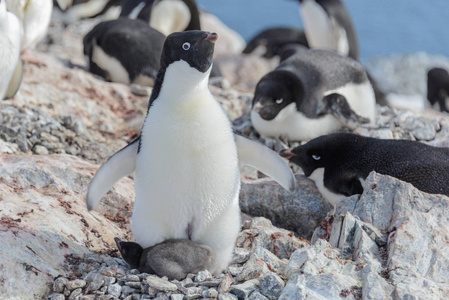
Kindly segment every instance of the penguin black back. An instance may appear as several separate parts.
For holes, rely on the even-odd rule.
[[[449,176],[449,148],[443,148],[433,147],[416,141],[398,140],[386,140],[360,136],[350,133],[334,133],[319,137],[301,146],[286,151],[282,151],[281,155],[287,158],[292,162],[300,166],[308,177],[317,169],[324,168],[324,186],[332,192],[347,196],[358,194],[363,191],[360,179],[365,179],[372,170],[381,174],[388,175],[410,183],[420,190],[428,193],[449,195],[449,185],[446,180]]]

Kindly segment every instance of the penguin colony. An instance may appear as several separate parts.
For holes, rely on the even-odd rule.
[[[89,210],[96,209],[103,195],[121,178],[135,171],[136,207],[132,217],[132,230],[136,243],[114,239],[122,257],[128,265],[141,271],[180,280],[188,274],[206,269],[217,274],[228,266],[240,226],[239,194],[240,188],[240,165],[250,165],[271,177],[287,190],[294,190],[295,180],[291,170],[281,156],[300,167],[308,178],[314,181],[324,198],[335,206],[339,198],[362,193],[364,180],[372,170],[410,183],[424,192],[449,195],[449,150],[411,141],[375,139],[337,131],[373,125],[375,121],[376,86],[358,60],[358,45],[354,27],[344,3],[339,0],[298,0],[304,28],[273,28],[264,30],[248,42],[243,54],[259,53],[265,58],[280,57],[281,63],[259,81],[255,88],[251,116],[252,125],[262,136],[297,141],[310,141],[300,146],[277,153],[260,144],[233,133],[230,122],[208,88],[208,81],[213,65],[214,46],[220,34],[201,31],[200,13],[195,0],[93,0],[87,1],[57,0],[59,7],[67,11],[67,21],[101,15],[115,7],[120,9],[120,16],[98,23],[83,39],[89,71],[110,81],[153,86],[146,118],[138,138],[108,159],[97,172],[87,188],[86,203]],[[53,6],[52,0],[0,0],[0,27],[3,37],[0,42],[0,97],[12,98],[19,88],[22,76],[20,52],[32,48],[45,36]],[[444,112],[448,112],[449,74],[444,68],[433,68],[427,73],[428,101]]]

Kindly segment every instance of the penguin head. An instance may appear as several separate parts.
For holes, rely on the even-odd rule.
[[[205,73],[211,68],[214,49],[214,44],[218,37],[217,33],[213,33],[196,30],[191,31],[176,32],[169,35],[166,39],[164,43],[161,59],[161,68],[166,68],[173,63],[181,60],[187,62],[191,67],[196,69],[200,72]]]
[[[300,85],[297,84],[297,80],[292,73],[284,70],[274,70],[263,77],[259,82],[256,87],[252,105],[252,110],[260,115],[261,118],[268,121],[273,120],[280,112],[283,109],[290,104],[298,101],[301,96]]]
[[[142,256],[143,248],[138,244],[134,242],[124,242],[119,239],[120,238],[115,237],[114,239],[122,257],[125,262],[133,269],[138,268],[141,256]]]

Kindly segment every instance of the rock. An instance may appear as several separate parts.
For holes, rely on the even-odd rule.
[[[174,284],[168,281],[153,275],[148,276],[143,281],[151,287],[157,290],[166,292],[169,291],[176,291],[178,287]]]
[[[272,272],[267,272],[259,278],[259,287],[260,293],[267,297],[269,299],[273,300],[278,299],[284,287],[284,282],[279,276]]]
[[[257,289],[259,285],[259,281],[257,279],[253,279],[240,284],[231,286],[231,288],[230,293],[231,293],[235,295],[240,299],[247,299],[250,293]]]
[[[68,279],[63,277],[58,277],[53,283],[53,292],[58,293],[62,293],[64,290],[65,285],[68,281]]]
[[[203,297],[206,298],[218,298],[218,292],[217,290],[212,288],[213,289],[209,289],[203,292]]]
[[[254,254],[255,254],[265,262],[269,267],[269,269],[271,269],[279,273],[283,273],[287,264],[286,263],[285,261],[281,260],[275,255],[268,250],[259,246],[254,249]]]
[[[276,225],[296,232],[297,234],[306,238],[311,238],[314,230],[326,216],[326,212],[330,211],[331,207],[321,196],[314,183],[303,175],[295,174],[297,185],[295,192],[291,193],[285,190],[277,183],[272,180],[266,178],[252,181],[244,181],[242,185],[240,196],[240,207],[243,212],[255,216],[263,216],[269,219]]]
[[[223,293],[225,294],[221,294],[218,296],[218,300],[236,300],[238,299],[237,296],[234,295],[230,293]]]
[[[228,274],[226,274],[225,278],[223,280],[220,284],[218,288],[219,295],[220,294],[222,294],[228,292],[233,281],[232,276]]]
[[[73,300],[77,298],[77,297],[81,295],[82,291],[82,289],[80,288],[76,288],[78,289],[75,289],[71,292],[69,297],[68,298],[69,300]]]
[[[108,286],[107,293],[115,297],[119,297],[121,293],[122,288],[119,284],[115,283]]]
[[[188,288],[187,291],[186,296],[185,294],[186,299],[190,300],[191,299],[195,299],[202,298],[203,296],[203,290],[201,288],[197,287],[190,287],[192,288]]]
[[[77,279],[70,281],[66,282],[65,287],[66,285],[67,289],[71,291],[78,288],[82,288],[86,285],[86,281],[78,279]]]
[[[207,270],[203,270],[205,271],[199,271],[195,278],[195,282],[203,282],[207,280],[212,278],[212,277],[211,273]]]
[[[374,272],[370,272],[365,279],[362,290],[363,299],[365,300],[386,299],[384,300],[393,299],[392,293],[394,287],[387,283],[386,280]]]
[[[183,294],[171,294],[170,296],[170,300],[183,300],[184,296]]]
[[[267,300],[268,298],[263,295],[258,291],[255,291],[251,293],[248,299],[249,300]]]
[[[259,278],[262,274],[269,272],[269,269],[266,263],[261,259],[256,255],[258,254],[253,253],[248,261],[243,265],[243,269],[242,271],[235,279],[240,282],[242,281],[246,281]]]
[[[235,248],[234,252],[233,253],[233,258],[231,262],[231,264],[238,264],[246,262],[249,259],[250,255],[249,251],[245,250],[247,249],[239,248]]]
[[[0,254],[2,266],[2,276],[5,280],[0,287],[0,293],[5,297],[32,298],[36,295],[50,295],[49,284],[53,282],[53,277],[65,275],[67,271],[63,267],[67,259],[74,257],[81,257],[92,250],[109,249],[114,243],[114,236],[124,236],[121,228],[128,229],[134,194],[133,183],[127,178],[118,183],[102,203],[97,212],[87,213],[84,197],[88,182],[98,167],[85,162],[76,157],[65,155],[34,156],[0,155],[0,199],[3,209],[0,221],[0,239],[4,242],[0,246]],[[21,282],[20,287],[15,284]]]
[[[62,294],[61,294],[56,293],[52,294],[48,297],[49,299],[50,300],[65,300],[65,296]]]

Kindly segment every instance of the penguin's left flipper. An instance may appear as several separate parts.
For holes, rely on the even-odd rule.
[[[17,92],[21,84],[23,75],[23,63],[21,59],[19,59],[12,77],[9,82],[5,94],[4,99],[9,99],[13,97]]]
[[[332,114],[336,118],[343,124],[350,129],[355,129],[359,127],[363,124],[370,123],[369,119],[361,116],[352,110],[349,104],[344,96],[340,94],[333,93],[333,94],[328,95],[323,98],[323,106],[321,110],[322,111],[318,111],[318,115],[323,114]]]
[[[106,161],[95,174],[89,185],[86,197],[86,204],[89,211],[96,208],[104,194],[111,189],[114,184],[121,178],[130,174],[135,170],[136,165],[136,161],[139,145],[140,137],[131,143],[117,152]]]
[[[273,179],[286,189],[292,192],[295,190],[296,182],[292,171],[286,162],[275,152],[264,145],[241,136],[235,134],[235,139],[237,147],[239,161],[240,165],[247,165],[255,168]]]

